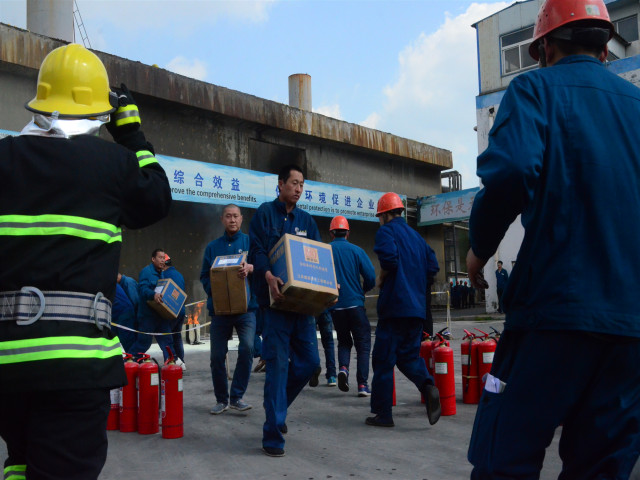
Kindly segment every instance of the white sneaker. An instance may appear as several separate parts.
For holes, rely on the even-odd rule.
[[[186,371],[187,369],[186,364],[180,359],[179,359],[174,363],[177,365],[181,367],[183,371]]]

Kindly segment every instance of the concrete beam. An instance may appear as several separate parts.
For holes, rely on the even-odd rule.
[[[162,69],[101,52],[95,51],[105,65],[112,85],[126,84],[132,91],[184,105],[209,111],[214,113],[280,130],[366,150],[405,158],[428,164],[439,170],[451,169],[453,165],[452,156],[450,151],[359,125],[305,111],[283,104],[190,78]],[[46,55],[52,50],[65,44],[63,42],[0,23],[0,62],[37,70]]]

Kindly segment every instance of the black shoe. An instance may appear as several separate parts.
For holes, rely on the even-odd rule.
[[[314,372],[309,382],[309,386],[312,387],[317,387],[319,383],[319,376],[321,372],[321,368],[319,365],[316,370]]]
[[[425,403],[427,414],[429,421],[430,425],[434,425],[439,419],[441,415],[441,408],[439,391],[435,385],[425,384],[422,390],[425,399]]]
[[[371,426],[386,427],[394,427],[395,425],[393,421],[394,420],[385,420],[381,419],[379,415],[377,415],[373,417],[367,417],[365,421],[366,424]]]
[[[273,457],[283,457],[285,454],[284,449],[280,448],[270,447],[263,447],[262,450],[265,455]]]
[[[348,392],[349,390],[348,377],[348,370],[345,369],[347,368],[342,367],[339,372],[338,375],[338,386],[340,390],[344,392]]]
[[[279,427],[279,430],[283,435],[288,433],[288,428],[286,423]]]

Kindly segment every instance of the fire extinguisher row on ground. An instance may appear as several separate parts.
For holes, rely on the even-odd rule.
[[[184,432],[183,423],[183,389],[182,368],[175,364],[172,353],[160,372],[157,364],[151,361],[150,356],[145,353],[137,364],[129,354],[124,355],[127,385],[119,389],[111,390],[111,407],[107,424],[107,430],[119,430],[123,432],[137,432],[141,434],[154,434],[159,432],[160,424],[162,428],[162,437],[170,439],[183,437]]]
[[[465,330],[465,336],[461,345],[461,361],[463,396],[463,404],[477,404],[484,388],[484,375],[490,372],[493,361],[493,356],[501,333],[492,328],[494,332],[493,336],[477,329],[482,335],[475,334]],[[424,360],[428,371],[435,380],[435,384],[439,391],[443,416],[456,415],[455,377],[453,355],[446,328],[437,333],[435,337],[424,340],[421,345],[420,355]]]

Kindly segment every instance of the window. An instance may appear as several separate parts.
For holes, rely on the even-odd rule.
[[[613,21],[614,26],[617,33],[623,38],[629,42],[635,41],[639,39],[638,23],[637,19],[637,15],[633,15],[619,20]]]
[[[529,45],[533,37],[533,26],[500,37],[501,47],[503,76],[536,66],[537,62],[529,55],[528,50]]]

